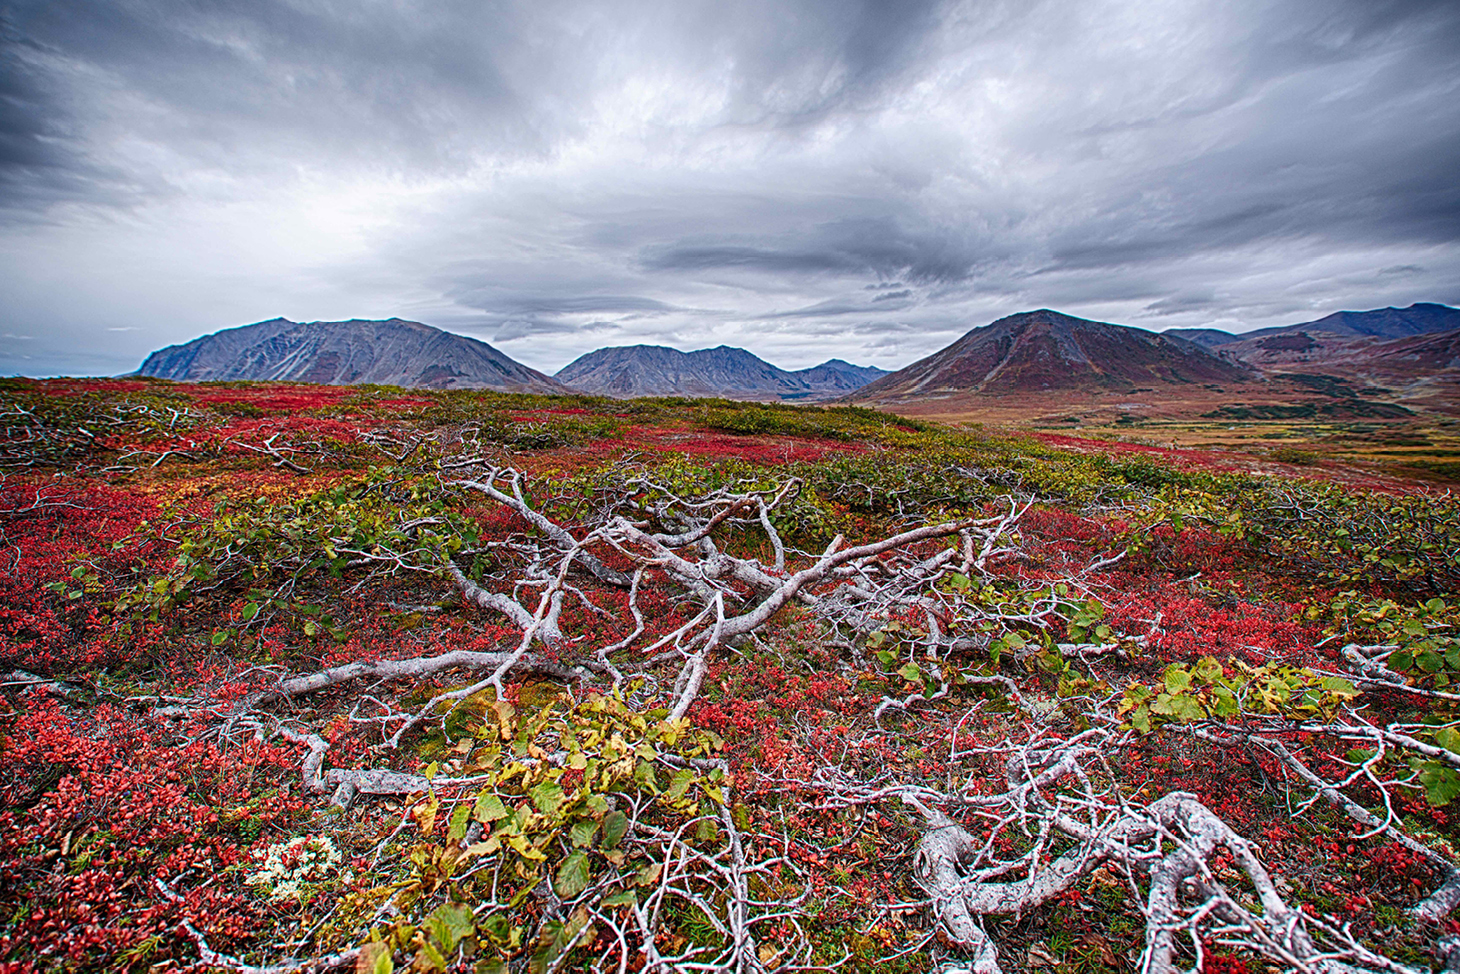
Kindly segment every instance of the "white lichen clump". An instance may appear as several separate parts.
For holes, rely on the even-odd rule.
[[[248,879],[249,884],[261,888],[271,901],[299,900],[306,883],[317,883],[329,878],[341,861],[341,854],[327,836],[300,836],[285,842],[272,845],[262,854],[262,868]]]

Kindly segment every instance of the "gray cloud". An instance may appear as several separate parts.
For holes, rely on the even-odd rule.
[[[1094,0],[752,0],[730,5],[701,0],[426,0],[341,6],[322,0],[0,0],[0,287],[12,340],[0,346],[0,371],[127,371],[156,346],[261,318],[410,317],[503,343],[504,351],[548,371],[601,344],[744,345],[790,368],[835,356],[894,368],[1001,314],[1042,306],[1150,326],[1256,327],[1391,303],[1460,300],[1460,7],[1445,0]]]

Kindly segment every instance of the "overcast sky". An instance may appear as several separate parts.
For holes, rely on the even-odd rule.
[[[1370,0],[1018,0],[964,3],[906,0],[0,0],[0,374],[113,374],[133,370],[151,349],[277,315],[299,320],[404,317],[480,338],[547,373],[603,344],[740,345],[787,369],[832,357],[895,369],[1004,314],[1041,307],[1148,328],[1211,326],[1235,331],[1412,301],[1460,302],[1460,3]]]

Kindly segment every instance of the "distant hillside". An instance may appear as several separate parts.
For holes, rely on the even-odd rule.
[[[1460,328],[1460,309],[1433,303],[1416,303],[1406,308],[1385,308],[1361,312],[1341,311],[1316,320],[1291,325],[1270,327],[1239,334],[1209,328],[1170,329],[1163,334],[1193,341],[1208,347],[1218,347],[1265,338],[1305,333],[1321,333],[1347,339],[1371,338],[1389,340],[1439,332]]]
[[[802,378],[808,384],[813,392],[851,391],[860,388],[881,377],[890,374],[887,370],[869,366],[857,366],[839,359],[832,359],[819,365],[806,369],[794,371],[789,374]]]
[[[745,350],[726,346],[687,352],[660,346],[638,345],[597,349],[580,357],[555,374],[556,380],[578,391],[621,398],[644,396],[710,396],[744,399],[751,398],[814,399],[850,392],[887,373],[877,368],[857,366],[835,359],[809,369],[790,372],[776,367]]]
[[[1383,341],[1372,338],[1346,338],[1323,332],[1274,335],[1224,346],[1221,352],[1233,355],[1273,376],[1281,377],[1285,373],[1301,373],[1341,382],[1383,388],[1404,399],[1452,399],[1447,411],[1460,404],[1454,393],[1460,386],[1460,329]]]
[[[1203,328],[1188,328],[1184,329],[1170,329],[1160,333],[1168,336],[1188,340],[1209,348],[1219,346],[1237,340],[1241,337],[1232,333],[1217,329]]]
[[[984,397],[1060,390],[1127,391],[1142,387],[1237,382],[1251,378],[1247,369],[1218,357],[1197,343],[1136,328],[1085,320],[1046,309],[1009,316],[971,331],[944,349],[864,387],[854,397],[859,400],[903,402],[965,392]]]
[[[1246,340],[1284,334],[1323,332],[1345,338],[1372,338],[1390,340],[1460,328],[1460,309],[1434,303],[1416,303],[1406,308],[1386,308],[1360,312],[1340,311],[1317,320],[1286,326],[1256,330],[1235,337],[1240,340]]]
[[[436,389],[483,388],[507,391],[562,394],[570,391],[551,378],[516,361],[483,342],[403,319],[300,323],[278,318],[219,332],[151,353],[137,374],[186,381],[231,380],[282,380],[332,384],[373,383]]]

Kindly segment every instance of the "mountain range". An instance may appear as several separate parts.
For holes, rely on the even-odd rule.
[[[817,399],[843,395],[889,373],[874,367],[859,367],[836,358],[805,370],[785,371],[742,349],[723,346],[687,352],[661,346],[637,345],[604,348],[585,354],[556,373],[555,379],[579,391],[620,398],[647,396],[717,396],[735,398]]]
[[[1403,417],[1417,409],[1460,414],[1460,310],[1430,303],[1408,307],[1337,313],[1316,321],[1236,335],[1214,329],[1173,330],[1158,334],[1139,328],[1085,320],[1045,309],[1012,315],[969,332],[945,348],[852,393],[846,400],[913,415],[1006,422],[1079,422],[1224,415],[1320,415],[1333,419]]]
[[[1370,338],[1384,340],[1397,339],[1460,328],[1460,309],[1432,303],[1416,303],[1406,308],[1391,307],[1362,312],[1340,311],[1320,319],[1284,326],[1272,327],[1236,334],[1217,329],[1171,329],[1163,334],[1189,339],[1211,348],[1279,336],[1318,332],[1349,339]]]
[[[690,352],[650,345],[603,348],[583,355],[551,377],[517,362],[484,342],[401,319],[298,323],[280,318],[225,330],[151,353],[137,374],[180,380],[281,380],[339,384],[374,383],[437,389],[478,388],[553,394],[586,393],[616,397],[657,396],[719,397],[758,400],[858,402],[928,415],[951,415],[1007,407],[1015,413],[1079,407],[1098,411],[1168,409],[1179,400],[1192,407],[1233,397],[1298,398],[1319,389],[1368,387],[1388,397],[1460,412],[1460,310],[1436,304],[1339,313],[1314,321],[1238,335],[1214,329],[1182,329],[1160,332],[1079,318],[1048,309],[1014,314],[970,331],[939,351],[892,373],[835,359],[797,372],[780,369],[743,349],[722,346]]]
[[[791,372],[779,369],[747,351],[723,346],[686,353],[670,348],[645,345],[601,349],[583,356],[552,377],[523,365],[484,342],[402,319],[302,323],[278,318],[218,332],[150,353],[136,374],[183,381],[262,380],[341,384],[373,383],[437,389],[485,389],[552,394],[587,393],[614,397],[679,396],[801,400],[826,399],[857,389],[887,371],[833,359],[812,368]]]

